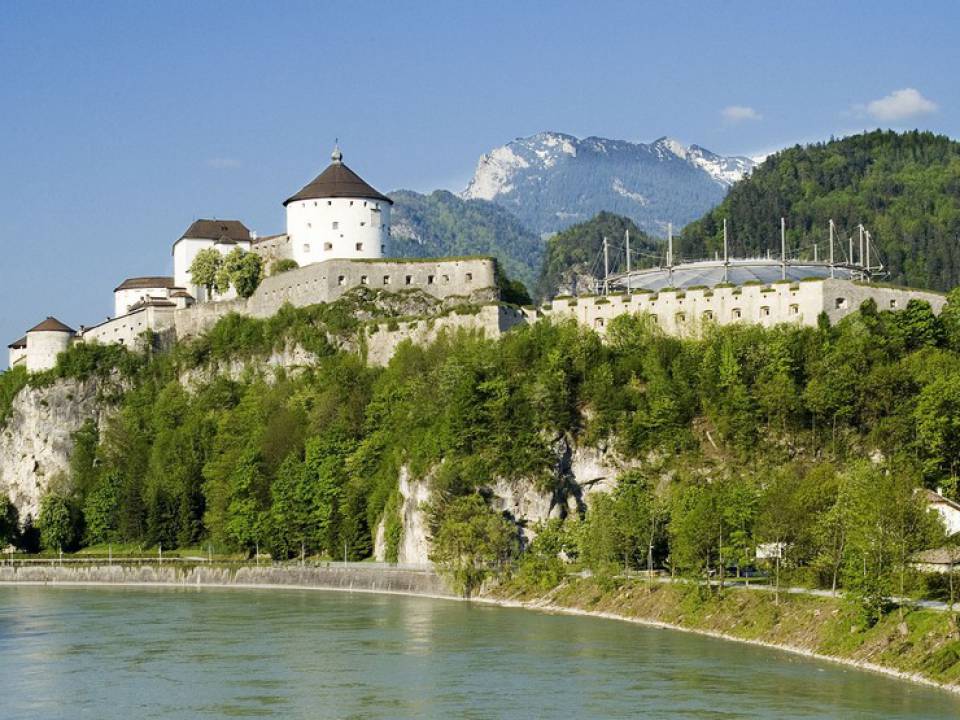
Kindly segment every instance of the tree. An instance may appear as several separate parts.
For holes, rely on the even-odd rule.
[[[291,258],[281,258],[273,261],[270,267],[269,273],[271,276],[299,268],[299,266],[297,262]]]
[[[76,538],[75,520],[72,506],[67,498],[57,494],[47,494],[42,498],[38,517],[37,526],[40,532],[41,545],[48,550],[58,550],[71,548]]]
[[[431,558],[437,565],[441,573],[450,577],[456,589],[467,597],[480,587],[488,576],[502,567],[505,562],[516,554],[518,547],[516,530],[509,521],[489,507],[479,494],[473,493],[450,500],[442,509],[434,508],[433,513],[435,520],[439,520],[433,539]]]
[[[229,286],[228,282],[225,286],[222,272],[223,264],[223,255],[213,247],[201,249],[197,254],[192,262],[189,271],[192,284],[205,288],[208,299],[214,292],[223,293]]]
[[[18,516],[18,512],[16,506],[6,497],[0,497],[0,550],[9,545],[16,543],[19,535]]]
[[[83,506],[83,515],[86,535],[85,539],[88,544],[97,544],[111,541],[118,539],[119,515],[122,499],[122,478],[117,472],[110,472],[102,476],[97,484],[87,496]]]
[[[262,280],[264,273],[262,259],[256,253],[246,252],[238,247],[226,255],[217,274],[217,280],[218,292],[224,292],[232,285],[241,298],[247,298],[253,295]]]

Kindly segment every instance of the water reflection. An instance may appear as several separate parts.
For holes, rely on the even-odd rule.
[[[634,718],[960,718],[960,700],[945,693],[838,666],[817,663],[783,653],[677,633],[588,618],[544,615],[525,611],[416,598],[312,592],[50,588],[0,587],[0,715],[4,718],[125,718],[271,717],[294,718]]]

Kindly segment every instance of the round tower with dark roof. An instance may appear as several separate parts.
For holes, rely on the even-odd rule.
[[[292,257],[301,266],[332,259],[374,259],[384,257],[388,252],[390,212],[393,201],[373,188],[343,163],[343,155],[338,146],[334,148],[330,164],[321,174],[284,202]]]
[[[52,316],[48,316],[45,320],[27,331],[25,338],[26,352],[26,367],[29,372],[37,372],[49,369],[56,365],[57,356],[68,349],[76,334],[74,330]]]

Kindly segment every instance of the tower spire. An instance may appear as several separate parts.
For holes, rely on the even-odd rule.
[[[341,150],[340,150],[338,138],[335,140],[335,144],[334,149],[331,155],[331,159],[333,163],[338,164],[342,164],[343,154]]]

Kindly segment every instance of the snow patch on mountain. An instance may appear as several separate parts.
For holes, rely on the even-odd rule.
[[[642,194],[630,191],[624,185],[620,178],[615,178],[612,184],[612,189],[621,196],[626,197],[642,205],[647,205],[648,201]]]

